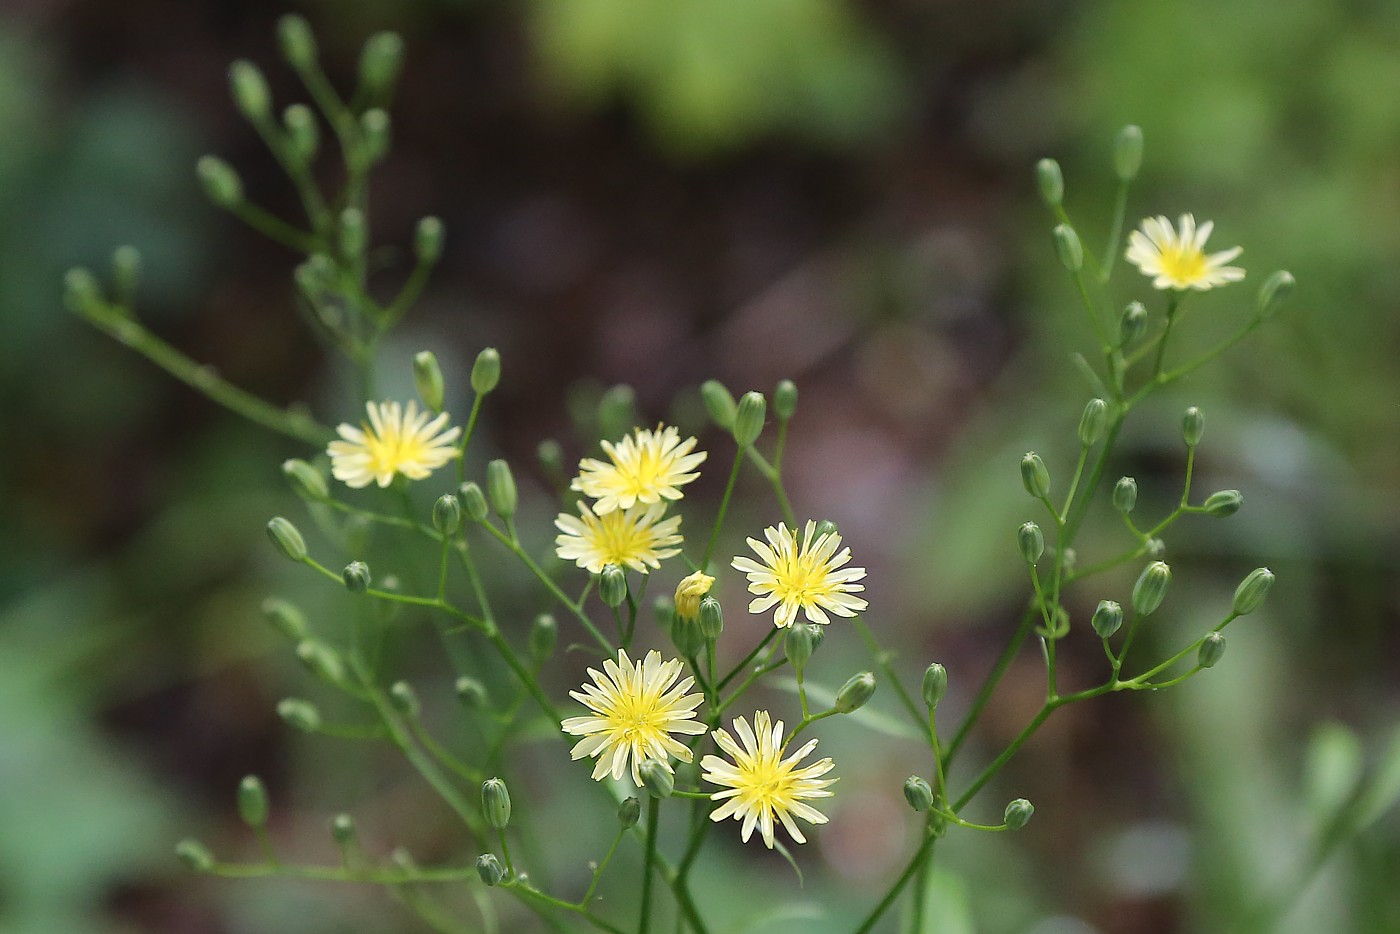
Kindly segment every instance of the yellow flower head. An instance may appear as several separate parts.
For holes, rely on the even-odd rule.
[[[780,628],[791,626],[800,608],[811,623],[829,624],[828,611],[839,616],[850,617],[867,608],[867,600],[851,595],[865,590],[858,582],[866,576],[866,569],[858,567],[842,568],[850,559],[850,549],[840,549],[842,537],[834,531],[816,535],[816,522],[808,520],[799,546],[795,533],[782,524],[764,529],[767,544],[750,537],[746,541],[761,559],[762,564],[744,556],[734,558],[731,566],[749,576],[749,593],[759,595],[748,605],[751,613],[763,613],[777,605],[774,623]]]
[[[656,431],[639,429],[615,445],[607,441],[601,443],[611,462],[588,458],[580,461],[580,474],[572,482],[572,488],[596,500],[593,509],[600,516],[619,509],[627,509],[636,503],[653,504],[663,500],[678,500],[683,496],[678,488],[696,479],[700,475],[692,471],[707,458],[706,452],[690,453],[696,444],[694,437],[682,441],[676,428],[659,426]]]
[[[596,574],[609,564],[628,567],[645,574],[648,568],[658,568],[660,560],[677,554],[682,540],[679,529],[681,519],[678,515],[660,522],[665,506],[660,503],[648,506],[637,505],[625,510],[611,512],[601,516],[594,513],[585,502],[579,502],[579,517],[560,513],[554,523],[562,533],[556,537],[557,554],[562,559],[575,561],[578,566]]]
[[[674,601],[677,617],[686,620],[693,620],[698,617],[700,602],[709,592],[716,578],[697,570],[680,581],[676,589]]]
[[[570,695],[590,709],[591,715],[564,719],[561,725],[564,732],[584,737],[572,749],[571,758],[575,760],[591,755],[598,758],[591,778],[598,780],[609,774],[618,780],[630,769],[633,784],[641,787],[640,764],[651,759],[669,768],[671,755],[683,762],[692,762],[692,752],[670,735],[674,733],[697,735],[706,732],[706,725],[695,720],[695,709],[703,700],[703,694],[685,694],[694,682],[689,676],[677,683],[683,664],[678,658],[663,662],[660,652],[651,650],[641,662],[632,663],[623,649],[616,660],[604,660],[604,674],[592,668],[587,671],[594,684],[584,684],[581,691],[570,691]]]
[[[1126,258],[1146,275],[1152,277],[1154,288],[1180,290],[1193,289],[1202,291],[1243,279],[1246,273],[1242,268],[1223,265],[1242,253],[1240,246],[1208,255],[1204,251],[1204,245],[1213,229],[1213,222],[1208,221],[1197,228],[1193,215],[1185,214],[1180,217],[1180,230],[1175,230],[1165,216],[1144,219],[1140,229],[1130,233]]]
[[[422,479],[460,454],[454,444],[461,430],[458,426],[443,431],[449,420],[448,414],[443,413],[430,420],[430,412],[418,410],[416,402],[410,401],[405,408],[396,402],[367,403],[368,422],[357,428],[343,423],[336,429],[343,440],[332,441],[327,449],[332,461],[332,475],[353,488],[362,488],[376,481],[380,487],[387,487],[397,473],[414,480]]]
[[[832,796],[826,789],[837,779],[821,779],[834,765],[829,757],[800,768],[796,764],[814,749],[818,741],[814,738],[784,759],[783,722],[772,723],[767,711],[756,711],[752,730],[743,717],[736,718],[733,724],[743,746],[723,729],[713,730],[712,735],[719,747],[734,760],[732,764],[718,756],[708,755],[702,759],[703,779],[727,788],[710,794],[713,801],[727,800],[710,814],[711,821],[720,821],[731,816],[742,821],[741,839],[746,843],[757,825],[767,848],[774,847],[775,819],[781,822],[795,843],[805,843],[805,838],[793,820],[794,815],[812,824],[827,823],[827,816],[799,800]]]

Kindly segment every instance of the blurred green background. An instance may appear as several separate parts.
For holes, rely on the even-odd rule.
[[[239,385],[280,403],[305,399],[324,422],[351,419],[346,374],[295,320],[288,254],[206,205],[192,167],[211,151],[238,165],[253,198],[290,217],[295,195],[226,98],[226,64],[239,56],[262,62],[282,105],[300,98],[274,46],[275,18],[292,8],[312,20],[331,77],[348,83],[363,39],[378,28],[402,32],[409,52],[394,113],[395,151],[373,180],[375,242],[403,245],[422,214],[444,218],[449,250],[422,304],[383,355],[382,385],[407,398],[411,353],[431,346],[458,387],[481,346],[500,347],[506,379],[488,407],[479,455],[510,457],[533,495],[541,550],[551,510],[530,467],[538,440],[558,436],[571,459],[590,452],[567,419],[604,385],[632,384],[644,425],[668,416],[699,432],[693,387],[713,375],[740,391],[794,378],[803,392],[788,457],[797,512],[835,519],[870,575],[871,618],[910,679],[936,658],[952,672],[949,710],[963,710],[1026,599],[1012,531],[1031,514],[1015,470],[1021,451],[1040,450],[1062,478],[1087,390],[1067,361],[1088,333],[1053,254],[1030,168],[1044,154],[1064,164],[1071,212],[1096,249],[1110,209],[1109,143],[1123,122],[1144,127],[1148,157],[1128,215],[1193,213],[1216,221],[1215,249],[1241,243],[1248,281],[1200,300],[1186,342],[1204,348],[1248,316],[1255,287],[1272,268],[1290,268],[1301,285],[1289,309],[1248,343],[1136,414],[1112,471],[1138,477],[1145,509],[1162,508],[1179,489],[1178,413],[1195,403],[1209,420],[1197,488],[1241,488],[1247,507],[1230,521],[1187,523],[1168,543],[1177,583],[1156,646],[1169,651],[1210,624],[1246,570],[1268,564],[1280,577],[1268,606],[1234,628],[1219,668],[1165,696],[1113,698],[1060,713],[977,805],[992,820],[1009,797],[1031,797],[1037,818],[1019,835],[948,837],[933,882],[934,930],[1065,934],[1239,930],[1244,911],[1298,878],[1322,815],[1383,764],[1400,701],[1400,6],[1390,2],[969,2],[801,0],[437,0],[303,3],[29,0],[0,9],[0,385],[3,389],[0,534],[0,930],[13,933],[425,931],[378,891],[270,881],[232,882],[186,876],[170,854],[175,839],[197,834],[227,858],[257,858],[232,808],[238,777],[259,771],[274,793],[276,836],[290,858],[332,863],[328,817],[352,809],[373,852],[405,843],[425,862],[472,859],[407,768],[381,749],[290,734],[273,713],[278,698],[314,690],[256,608],[274,590],[332,621],[347,605],[275,559],[261,529],[271,514],[304,515],[276,468],[306,450],[241,423],[63,311],[62,271],[77,263],[103,270],[115,245],[134,243],[146,258],[139,313],[155,332]],[[802,850],[805,888],[770,854],[718,839],[699,886],[712,900],[756,868],[771,875],[775,904],[820,904],[753,923],[749,930],[848,931],[910,847],[915,827],[897,787],[918,762],[908,747],[850,727],[821,734],[843,780],[821,841]],[[1400,818],[1390,810],[1322,867],[1280,931],[1400,931]],[[1043,676],[1027,649],[983,725],[972,752],[985,761],[1035,712]],[[446,663],[423,626],[398,659],[447,737],[459,730]],[[568,806],[560,748],[527,744],[539,810]],[[835,632],[823,654],[831,684],[870,664],[850,634]],[[573,879],[607,829],[538,857]],[[1068,650],[1066,678],[1090,683],[1103,661],[1089,641]],[[745,486],[748,528],[774,520],[759,484]],[[551,672],[561,699],[580,667],[565,658]],[[1107,554],[1122,545],[1106,515],[1092,540]],[[706,431],[712,471],[729,457],[720,435]],[[507,603],[524,615],[541,609],[517,587]],[[1122,300],[1145,293],[1124,269]]]

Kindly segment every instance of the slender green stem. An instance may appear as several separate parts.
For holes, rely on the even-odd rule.
[[[645,853],[640,904],[640,915],[638,925],[638,934],[647,934],[650,927],[652,882],[656,857],[657,841],[657,827],[659,819],[659,798],[649,796],[648,802]]]
[[[812,724],[821,720],[837,715],[842,712],[834,708],[809,716],[805,715],[802,721],[794,728],[787,741],[790,743],[803,731]]]
[[[862,616],[858,615],[852,618],[852,625],[865,644],[873,659],[887,680],[893,687],[903,706],[913,719],[914,723],[922,729],[926,716],[910,695],[893,669],[891,653],[881,647],[865,623]]]
[[[719,534],[723,524],[745,454],[745,449],[741,447],[736,450],[731,470],[716,514],[716,518],[700,564],[702,570],[707,570],[715,548]]]
[[[408,725],[413,737],[442,765],[470,784],[479,785],[484,779],[482,773],[459,759],[449,750],[435,739],[417,719],[409,719]]]
[[[484,396],[480,394],[475,394],[467,423],[463,430],[462,437],[457,447],[457,483],[460,488],[465,479],[466,454],[478,419]]]
[[[503,533],[489,522],[484,522],[480,525],[521,560],[534,575],[559,602],[563,604],[584,627],[604,651],[606,655],[615,656],[617,650],[582,610],[580,606],[574,603],[528,554],[519,543]]]
[[[212,875],[225,878],[255,878],[277,876],[317,881],[368,883],[387,885],[434,883],[451,883],[467,881],[478,876],[476,867],[402,870],[321,866],[304,866],[281,864],[244,864],[219,862],[202,871]]]
[[[1163,366],[1166,347],[1176,320],[1180,304],[1180,297],[1176,292],[1169,297],[1166,315],[1165,327],[1160,340],[1157,345],[1152,375],[1152,383],[1159,383],[1162,375]]]
[[[511,857],[504,828],[497,828],[498,841],[501,847],[506,870],[507,878],[511,879],[515,879],[517,875],[513,866],[513,862]]]
[[[957,801],[952,806],[952,811],[957,814],[971,800],[984,785],[994,777],[1036,731],[1059,705],[1058,701],[1047,701],[1036,716],[992,763],[984,769]]]
[[[1105,284],[1109,281],[1115,260],[1118,254],[1125,217],[1127,200],[1131,182],[1127,180],[1120,180],[1116,194],[1110,230],[1104,254],[1103,267],[1099,274],[1099,281]]]
[[[901,874],[884,894],[853,934],[869,934],[883,915],[891,906],[904,888],[920,869],[931,853],[937,838],[930,828],[925,831],[923,840]]]
[[[601,862],[595,868],[592,879],[588,888],[580,903],[581,907],[586,908],[593,897],[604,873],[621,841],[626,834],[626,828],[620,828]]]
[[[950,767],[953,760],[982,713],[1025,640],[1033,630],[1038,608],[1036,604],[1027,608],[1012,639],[1009,641],[981,686],[967,714],[944,752],[945,767]]]
[[[754,660],[782,630],[775,627],[769,631],[761,641],[716,685],[716,690],[723,690],[737,676],[748,669],[748,667]]]
[[[416,302],[431,275],[435,263],[419,259],[399,293],[384,311],[379,322],[380,332],[386,332],[395,326],[402,317]]]
[[[286,222],[247,200],[239,200],[227,206],[227,210],[250,227],[272,240],[295,251],[307,254],[315,253],[324,250],[324,245],[320,239]]]
[[[750,446],[749,451],[752,462],[772,487],[783,517],[788,526],[796,531],[797,525],[794,511],[788,498],[781,474],[781,447],[775,461],[772,465],[754,448]],[[785,442],[785,438],[780,431],[780,441]]]
[[[511,880],[502,883],[499,887],[509,891],[526,901],[532,901],[558,909],[571,912],[578,915],[594,927],[609,934],[626,934],[622,929],[599,917],[584,906],[559,899],[538,890],[520,880]]]

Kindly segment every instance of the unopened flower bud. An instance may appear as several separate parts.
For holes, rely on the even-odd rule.
[[[935,710],[946,693],[948,688],[948,675],[945,667],[937,662],[928,666],[922,678],[921,691],[924,702],[931,710]]]
[[[1004,823],[1010,830],[1018,830],[1024,827],[1030,820],[1034,812],[1034,806],[1027,800],[1019,797],[1008,804],[1004,812]]]
[[[774,412],[779,419],[785,421],[789,420],[795,412],[798,400],[798,389],[793,381],[785,379],[779,382],[774,390],[773,403]]]
[[[276,712],[281,720],[291,726],[304,732],[313,733],[318,730],[322,722],[321,715],[317,707],[308,701],[298,698],[285,698],[277,703]]]
[[[416,353],[413,358],[412,367],[416,390],[426,406],[434,412],[441,412],[444,402],[445,391],[443,374],[435,354],[427,350]]]
[[[1125,476],[1120,478],[1115,485],[1112,496],[1113,507],[1120,512],[1127,514],[1132,512],[1136,505],[1138,496],[1138,485],[1134,478]]]
[[[766,401],[762,393],[751,391],[745,393],[738,402],[732,432],[736,442],[741,448],[751,446],[761,434],[766,416]]]
[[[849,679],[837,693],[833,706],[839,713],[848,714],[865,705],[876,691],[876,681],[872,672],[865,672],[856,675]]]
[[[1018,545],[1021,555],[1026,562],[1032,566],[1036,565],[1044,551],[1045,545],[1044,535],[1037,523],[1029,521],[1020,526],[1018,533]]]
[[[1142,336],[1146,328],[1148,316],[1146,309],[1140,302],[1134,301],[1127,305],[1119,321],[1119,346],[1125,348],[1129,346]]]
[[[431,265],[441,257],[444,232],[442,221],[433,215],[420,219],[415,230],[414,243],[415,256],[419,263],[425,265]]]
[[[1211,632],[1203,639],[1198,652],[1198,665],[1202,668],[1206,669],[1214,667],[1224,654],[1226,647],[1226,638],[1218,632]]]
[[[657,759],[648,759],[639,765],[639,773],[643,787],[653,798],[664,799],[669,798],[674,790],[674,775],[670,767]]]
[[[1261,318],[1271,317],[1284,302],[1290,297],[1296,286],[1296,280],[1289,272],[1280,270],[1273,273],[1267,278],[1260,288],[1257,300],[1257,311]]]
[[[471,374],[471,384],[474,392],[479,395],[486,395],[495,389],[499,382],[501,370],[501,361],[499,353],[494,347],[488,347],[479,352],[473,366]]]
[[[605,605],[614,608],[621,606],[626,600],[628,593],[628,585],[624,569],[615,564],[609,564],[604,566],[599,578],[599,595]]]
[[[1064,191],[1064,183],[1061,169],[1057,161],[1051,158],[1042,158],[1036,165],[1035,170],[1037,184],[1043,199],[1051,207],[1059,206],[1062,202]]]
[[[330,826],[332,836],[336,844],[343,848],[352,845],[356,838],[356,828],[352,816],[347,813],[339,813],[332,820]]]
[[[556,439],[544,439],[537,447],[536,454],[542,471],[551,481],[562,480],[564,476],[563,455],[563,449]]]
[[[1165,553],[1165,543],[1163,539],[1156,537],[1151,537],[1146,541],[1145,546],[1147,555],[1155,560],[1162,558]]]
[[[240,111],[253,123],[260,123],[269,117],[271,95],[266,81],[258,67],[248,60],[240,59],[231,64],[229,74],[230,86],[234,102]]]
[[[638,798],[634,796],[629,796],[620,803],[617,813],[618,820],[622,829],[629,829],[638,823],[640,816],[640,803]]]
[[[287,62],[299,71],[312,67],[317,61],[317,48],[313,33],[308,23],[302,16],[295,14],[285,14],[279,20],[277,26],[278,37],[283,55]]]
[[[282,473],[297,495],[309,502],[322,502],[329,498],[329,490],[324,476],[306,461],[298,459],[290,459],[282,463]]]
[[[496,856],[490,853],[479,855],[476,864],[477,871],[483,883],[490,887],[498,885],[504,877],[504,872]]]
[[[531,656],[537,663],[542,662],[551,656],[557,643],[558,633],[558,626],[554,617],[550,614],[544,613],[535,617],[529,636],[528,644]]]
[[[730,392],[720,381],[711,379],[702,384],[700,388],[702,399],[711,418],[716,425],[725,430],[732,430],[738,406]]]
[[[319,149],[320,139],[319,125],[312,110],[304,104],[292,104],[283,111],[283,121],[293,154],[304,166],[313,162]]]
[[[705,636],[701,631],[697,619],[685,619],[675,614],[670,629],[671,640],[679,653],[685,658],[696,658],[706,644]]]
[[[1232,608],[1235,615],[1242,616],[1252,613],[1261,606],[1274,583],[1275,575],[1267,568],[1257,568],[1244,578],[1235,591]]]
[[[670,630],[679,617],[674,599],[664,595],[658,595],[653,601],[652,606],[654,619],[659,627],[664,630]],[[698,617],[698,599],[695,606],[695,612]]]
[[[1215,492],[1209,495],[1203,504],[1203,508],[1207,515],[1217,518],[1223,518],[1237,513],[1242,506],[1243,498],[1239,490],[1224,490]]]
[[[346,565],[342,572],[342,579],[347,590],[353,594],[361,594],[368,590],[373,580],[368,565],[362,561],[353,561]]]
[[[1197,407],[1193,406],[1187,409],[1183,416],[1182,425],[1183,439],[1188,447],[1194,447],[1198,445],[1202,437],[1204,428],[1204,420],[1203,415]]]
[[[396,709],[405,716],[411,719],[417,719],[421,712],[421,704],[415,691],[408,682],[401,680],[392,684],[388,692],[391,701]]]
[[[254,828],[263,828],[268,820],[269,804],[267,792],[260,778],[254,775],[248,775],[240,783],[237,794],[237,806],[240,817],[247,826]]]
[[[1125,182],[1132,181],[1137,175],[1142,162],[1144,141],[1141,128],[1136,125],[1127,125],[1121,129],[1115,140],[1112,153],[1112,159],[1115,173],[1120,180]]]
[[[267,523],[267,533],[274,544],[283,555],[296,562],[303,562],[307,557],[307,550],[305,542],[299,530],[288,520],[282,517],[275,517]]]
[[[1048,471],[1042,459],[1036,454],[1028,451],[1021,460],[1020,465],[1023,486],[1030,495],[1038,499],[1048,498],[1050,479]]]
[[[820,520],[814,528],[813,537],[814,542],[826,535],[834,534],[839,531],[838,526],[830,520]]]
[[[502,831],[509,825],[511,814],[511,802],[508,790],[504,781],[496,776],[485,781],[482,786],[482,812],[489,826]]]
[[[114,280],[114,289],[120,302],[128,302],[132,299],[140,278],[142,262],[141,253],[135,246],[128,244],[117,247],[113,252],[112,261]]]
[[[1082,414],[1078,429],[1078,437],[1081,444],[1085,447],[1089,447],[1097,443],[1102,436],[1107,424],[1107,406],[1104,400],[1100,398],[1094,398],[1089,401]]]
[[[95,277],[90,270],[80,267],[69,269],[64,278],[64,301],[67,308],[76,313],[83,314],[102,301],[101,290]]]
[[[1155,561],[1147,566],[1136,581],[1132,593],[1132,605],[1134,612],[1141,616],[1151,615],[1161,604],[1171,579],[1171,570],[1165,562]]]
[[[498,459],[490,462],[487,468],[487,494],[492,507],[498,515],[505,519],[509,519],[515,514],[518,504],[518,493],[514,477],[509,465],[505,460]]]
[[[345,208],[339,216],[339,244],[341,255],[349,259],[355,259],[363,256],[368,246],[369,236],[365,214],[357,208]]]
[[[372,108],[361,115],[360,122],[365,156],[371,164],[381,161],[390,149],[391,135],[391,122],[388,114],[381,108]]]
[[[207,196],[216,206],[227,209],[237,205],[243,201],[243,187],[241,179],[236,170],[224,160],[212,155],[205,155],[197,162],[197,174]]]
[[[323,643],[313,639],[307,639],[300,642],[296,648],[297,657],[308,670],[321,679],[333,684],[340,684],[344,677],[344,662],[335,651]]]
[[[715,597],[707,595],[700,602],[698,617],[698,627],[703,636],[710,641],[717,640],[724,630],[723,614],[721,604]]]
[[[603,438],[619,439],[628,433],[637,422],[637,413],[635,392],[631,386],[624,384],[618,384],[607,389],[599,400],[598,409],[598,425]]]
[[[460,528],[462,516],[461,504],[458,498],[452,494],[444,494],[435,501],[432,513],[432,519],[434,527],[441,535],[450,537]]]
[[[461,503],[466,514],[472,521],[479,523],[487,521],[489,514],[489,508],[484,495],[479,485],[473,481],[467,481],[461,485],[459,490]]]
[[[701,571],[696,571],[681,580],[677,586],[674,598],[674,614],[685,620],[694,621],[699,617],[701,601],[709,592],[716,578]]]
[[[904,797],[912,809],[918,812],[925,812],[932,806],[934,798],[932,788],[926,780],[918,776],[911,776],[904,782],[903,789]]]
[[[800,672],[804,669],[814,652],[817,644],[815,628],[811,624],[794,622],[789,628],[784,640],[784,646],[785,656],[795,671]]]
[[[1103,600],[1098,605],[1091,618],[1091,626],[1101,639],[1108,639],[1118,631],[1123,621],[1123,611],[1120,605],[1115,601]]]
[[[175,848],[175,854],[180,861],[187,869],[197,872],[206,872],[214,866],[215,861],[211,852],[200,842],[190,838],[179,841]]]
[[[479,680],[468,676],[460,676],[454,683],[454,691],[460,703],[469,709],[480,709],[486,706],[488,697],[485,687]]]
[[[375,97],[381,97],[391,89],[398,76],[403,56],[403,40],[396,32],[384,31],[375,34],[368,39],[363,49],[359,65],[359,76],[361,87]]]
[[[1081,242],[1076,232],[1069,225],[1061,224],[1055,227],[1053,233],[1056,251],[1060,261],[1065,268],[1072,273],[1078,273],[1083,266],[1083,250]]]
[[[261,609],[264,616],[280,633],[289,638],[299,640],[307,635],[308,629],[305,616],[296,606],[280,598],[270,597],[263,602]]]

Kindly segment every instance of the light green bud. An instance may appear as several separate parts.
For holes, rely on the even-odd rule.
[[[1197,407],[1193,406],[1187,409],[1183,416],[1182,425],[1183,439],[1188,447],[1194,447],[1199,444],[1203,434],[1204,426],[1204,420],[1203,415]]]
[[[535,617],[529,636],[528,644],[531,656],[537,663],[545,661],[551,656],[557,644],[558,632],[558,626],[554,617],[550,614],[544,613]]]
[[[281,598],[271,597],[263,602],[261,609],[264,616],[281,634],[298,642],[308,634],[308,628],[305,616],[296,606]]]
[[[342,577],[346,589],[353,594],[361,594],[368,590],[372,582],[370,570],[367,564],[362,561],[352,561],[343,568]]]
[[[794,415],[798,400],[798,389],[793,381],[785,379],[779,382],[774,390],[773,405],[775,414],[781,421],[787,421]]]
[[[625,602],[628,594],[628,585],[625,572],[622,568],[614,564],[607,564],[599,575],[599,595],[604,604],[612,608],[617,608]]]
[[[230,86],[234,102],[240,111],[253,123],[261,123],[269,118],[271,96],[266,80],[256,65],[244,58],[231,63],[229,74]]]
[[[403,57],[403,40],[396,32],[384,31],[371,36],[366,42],[360,60],[359,75],[361,87],[376,97],[386,94],[397,80]]]
[[[343,848],[352,845],[356,838],[356,828],[352,816],[347,813],[339,813],[332,820],[330,826],[332,836],[337,845]]]
[[[489,347],[479,352],[473,366],[471,373],[471,384],[474,392],[479,395],[486,395],[495,389],[499,383],[501,370],[501,361],[499,353],[495,348]]]
[[[656,597],[653,602],[652,606],[654,618],[658,626],[664,630],[670,630],[676,618],[676,609],[673,597],[663,594]]]
[[[278,36],[283,55],[287,62],[300,72],[314,66],[317,60],[317,48],[315,38],[307,21],[301,16],[294,14],[286,14],[279,19],[277,26]]]
[[[1106,427],[1107,417],[1107,406],[1104,400],[1100,398],[1094,398],[1088,402],[1082,414],[1078,429],[1078,437],[1081,444],[1085,447],[1090,447],[1099,441]]]
[[[340,684],[344,678],[344,663],[338,653],[323,643],[313,639],[306,639],[297,644],[296,651],[297,657],[312,674],[332,684]]]
[[[732,430],[732,434],[740,447],[747,447],[753,444],[761,434],[766,416],[766,401],[762,393],[751,391],[744,394],[739,401]]]
[[[303,165],[309,164],[314,160],[319,149],[320,139],[319,126],[312,110],[304,104],[292,104],[283,111],[283,120],[293,152]]]
[[[1022,557],[1028,564],[1035,566],[1044,552],[1045,544],[1044,535],[1037,523],[1029,521],[1020,526],[1018,533],[1018,546]]]
[[[1276,578],[1271,570],[1261,567],[1256,569],[1246,576],[1235,591],[1232,609],[1237,616],[1243,616],[1254,612],[1262,605]]]
[[[213,155],[205,155],[198,160],[196,171],[207,196],[216,206],[227,209],[240,204],[243,199],[243,186],[240,176],[232,166],[223,160]]]
[[[189,870],[197,872],[205,872],[211,869],[215,863],[212,853],[200,842],[191,838],[179,841],[175,848],[175,854],[182,864]]]
[[[460,703],[469,709],[480,709],[486,706],[488,699],[487,691],[482,683],[477,679],[467,676],[461,676],[454,682],[454,691]]]
[[[363,256],[368,246],[368,231],[364,213],[357,208],[346,208],[341,213],[339,219],[339,243],[341,254],[350,260]]]
[[[866,704],[876,691],[876,681],[872,672],[865,672],[856,675],[851,678],[841,687],[836,696],[833,708],[842,714],[848,714],[853,712]]]
[[[290,459],[282,463],[282,472],[295,493],[307,502],[323,502],[329,498],[329,491],[327,483],[323,475],[306,461],[298,459]]]
[[[421,704],[416,692],[408,682],[399,679],[389,688],[389,698],[398,712],[411,719],[417,719],[421,712]]]
[[[370,163],[380,162],[389,151],[391,142],[391,123],[389,115],[381,108],[372,108],[361,115],[360,121],[365,155]]]
[[[444,494],[435,501],[432,513],[432,519],[434,527],[441,535],[449,537],[455,534],[461,526],[462,513],[460,501],[454,494]]]
[[[639,774],[643,788],[654,798],[663,799],[670,798],[674,790],[674,775],[671,769],[661,761],[654,759],[648,759],[639,765]]]
[[[117,247],[113,252],[112,261],[114,280],[114,289],[121,302],[129,302],[134,294],[140,278],[142,263],[140,251],[134,246],[129,244]]]
[[[283,555],[296,562],[302,562],[306,560],[308,552],[304,539],[298,529],[288,520],[279,516],[269,521],[267,525],[267,533],[274,544]]]
[[[1158,609],[1162,602],[1171,579],[1171,570],[1165,562],[1155,561],[1148,565],[1140,575],[1134,586],[1132,594],[1132,607],[1139,616],[1146,616]]]
[[[240,783],[237,794],[237,806],[240,817],[246,825],[252,828],[261,828],[266,825],[269,811],[268,795],[261,779],[254,775],[248,775]]]
[[[319,709],[308,701],[298,698],[285,698],[278,703],[275,711],[281,720],[291,726],[304,732],[313,733],[319,729],[322,721]]]
[[[545,439],[539,443],[536,454],[542,471],[551,479],[558,478],[562,479],[564,470],[562,447],[556,439]]]
[[[635,392],[631,386],[624,384],[617,384],[604,392],[599,401],[597,414],[600,431],[603,437],[612,440],[620,439],[628,433],[637,422],[636,400]]]
[[[911,776],[904,782],[903,789],[904,797],[912,809],[918,812],[925,812],[932,806],[934,798],[931,786],[926,780],[918,776]]]
[[[1198,653],[1198,664],[1201,668],[1208,669],[1214,667],[1224,654],[1226,647],[1226,638],[1218,632],[1212,632],[1207,635],[1201,644]]]
[[[95,277],[89,269],[76,267],[67,271],[64,280],[64,301],[67,308],[74,313],[85,314],[95,305],[102,301],[101,290]]]
[[[813,537],[814,542],[826,535],[838,533],[839,529],[837,525],[830,520],[820,520],[814,528]]]
[[[504,519],[509,519],[515,514],[518,504],[518,494],[513,474],[506,460],[497,459],[490,462],[487,469],[487,493],[491,504],[496,513]]]
[[[1138,485],[1134,478],[1125,476],[1120,478],[1115,485],[1112,496],[1113,507],[1120,512],[1127,514],[1132,512],[1135,507],[1138,496]]]
[[[1072,227],[1061,223],[1053,229],[1053,237],[1058,258],[1064,267],[1072,273],[1077,273],[1081,270],[1083,263],[1083,250],[1081,242],[1077,234]]]
[[[1141,127],[1134,125],[1127,125],[1121,129],[1115,140],[1112,153],[1112,159],[1115,173],[1120,180],[1126,182],[1131,181],[1137,176],[1142,162],[1144,143]]]
[[[946,693],[948,688],[948,675],[945,667],[937,662],[928,666],[922,678],[921,691],[924,702],[931,710],[935,710]]]
[[[694,620],[683,619],[674,615],[670,628],[671,639],[677,650],[685,658],[696,658],[706,644],[705,637],[698,624],[698,619]]]
[[[483,883],[489,887],[493,887],[499,884],[504,877],[504,872],[495,854],[487,853],[479,856],[476,863],[477,872]]]
[[[1029,452],[1022,457],[1020,464],[1021,474],[1024,488],[1031,496],[1040,499],[1048,498],[1050,479],[1048,471],[1042,459],[1036,453]]]
[[[802,672],[814,653],[817,643],[817,634],[812,624],[794,622],[789,628],[784,640],[785,656],[795,671]]]
[[[1119,344],[1121,348],[1126,348],[1140,338],[1146,329],[1148,314],[1141,302],[1133,301],[1127,305],[1119,321]]]
[[[1034,806],[1027,800],[1019,797],[1008,804],[1004,812],[1004,823],[1010,830],[1018,830],[1026,826],[1034,812]]]
[[[1103,639],[1108,639],[1118,631],[1122,624],[1124,615],[1121,607],[1116,601],[1102,600],[1098,605],[1091,618],[1091,625],[1095,632]]]
[[[498,830],[503,830],[509,825],[511,814],[511,801],[506,784],[497,776],[485,781],[482,786],[482,811],[488,825]]]
[[[703,402],[713,422],[722,429],[732,430],[737,411],[737,405],[731,393],[720,381],[711,379],[702,384],[700,390]]]
[[[1235,514],[1242,506],[1243,501],[1242,494],[1237,490],[1224,490],[1211,493],[1204,502],[1203,507],[1207,515],[1216,518],[1223,518]]]
[[[719,601],[715,597],[707,595],[701,599],[699,607],[698,622],[698,627],[702,635],[709,641],[714,641],[722,634],[724,626],[722,608]]]
[[[1258,315],[1262,318],[1270,318],[1292,294],[1296,286],[1296,281],[1290,272],[1281,270],[1273,273],[1266,279],[1259,290],[1256,307]]]
[[[443,225],[440,219],[433,216],[421,218],[415,230],[414,244],[415,254],[418,262],[424,265],[430,265],[437,262],[441,255],[444,233]]]
[[[1053,207],[1059,206],[1062,202],[1064,191],[1064,183],[1061,168],[1057,161],[1051,158],[1043,158],[1035,165],[1036,181],[1042,197],[1048,206]]]
[[[473,522],[482,523],[488,520],[489,509],[484,495],[479,485],[473,481],[467,481],[461,485],[459,490],[461,503],[466,514]]]
[[[620,803],[617,813],[618,820],[622,829],[629,829],[638,823],[640,816],[640,803],[638,798],[634,796],[629,796]]]
[[[413,356],[412,366],[416,390],[427,407],[434,412],[441,412],[444,402],[445,391],[444,380],[437,358],[432,351],[425,350],[417,353]]]

